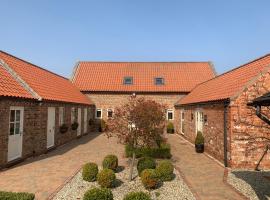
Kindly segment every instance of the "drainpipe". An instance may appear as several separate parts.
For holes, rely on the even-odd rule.
[[[227,151],[228,150],[227,145],[228,141],[227,143],[227,121],[228,107],[229,103],[227,100],[224,105],[224,166],[226,167],[228,166]]]

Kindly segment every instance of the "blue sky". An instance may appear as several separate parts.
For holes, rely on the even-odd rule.
[[[1,9],[0,16],[1,21],[0,42],[0,49],[10,53],[62,75],[69,77],[76,62],[81,60],[98,61],[212,61],[218,73],[221,73],[270,52],[270,0],[228,0],[224,1],[218,0],[146,0],[91,0],[85,1],[45,0],[41,1],[19,0],[0,0]]]

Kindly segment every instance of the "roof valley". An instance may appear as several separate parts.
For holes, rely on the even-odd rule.
[[[34,98],[39,100],[40,101],[42,100],[41,96],[37,95],[39,94],[33,90],[27,83],[27,82],[22,79],[10,66],[1,59],[0,58],[0,63],[7,72],[13,77],[15,81],[19,83],[25,90],[31,94]]]

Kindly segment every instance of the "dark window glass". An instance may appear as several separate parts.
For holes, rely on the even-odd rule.
[[[191,115],[191,122],[194,118],[194,116],[192,112]]]
[[[96,112],[96,116],[97,118],[101,118],[101,110],[97,110]]]
[[[124,77],[124,84],[127,85],[132,85],[133,83],[133,78],[131,77]]]
[[[207,123],[207,115],[204,115],[204,123]]]
[[[173,120],[173,112],[172,111],[168,111],[167,116],[168,114],[168,120]]]
[[[110,109],[108,109],[108,118],[112,118],[113,116],[113,111]]]
[[[162,78],[155,78],[155,84],[158,85],[163,85],[164,83],[164,79]]]

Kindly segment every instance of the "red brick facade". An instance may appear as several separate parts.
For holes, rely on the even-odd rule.
[[[71,108],[74,107],[75,109],[75,116],[77,121],[77,111],[80,107],[82,111],[81,120],[82,118],[81,130],[82,136],[84,133],[84,128],[83,124],[84,120],[84,108],[87,108],[88,113],[87,116],[87,123],[90,118],[93,118],[93,110],[90,106],[86,106],[78,104],[59,103],[49,102],[35,102],[30,100],[26,100],[15,98],[2,98],[0,101],[0,162],[0,168],[6,166],[7,162],[9,130],[9,124],[10,106],[19,106],[24,108],[23,136],[22,149],[22,159],[32,156],[40,155],[47,152],[47,123],[48,107],[55,107],[55,137],[54,141],[55,147],[61,145],[70,141],[73,139],[77,138],[77,130],[75,131],[71,130]],[[64,107],[64,123],[70,127],[67,133],[61,134],[59,130],[59,107]],[[87,133],[90,132],[90,128],[88,124],[87,125]]]
[[[116,93],[110,92],[90,92],[92,93],[87,93],[87,95],[95,105],[96,109],[102,109],[102,119],[107,120],[107,110],[109,109],[113,109],[118,106],[122,105],[127,102],[133,93],[120,93],[114,92]],[[136,97],[138,98],[143,97],[147,99],[155,100],[157,102],[167,105],[167,109],[172,109],[174,113],[174,119],[175,119],[175,114],[176,114],[174,105],[176,101],[183,97],[186,94],[182,93],[136,93]],[[173,124],[176,121],[172,119]]]
[[[258,163],[265,149],[267,142],[269,145],[270,135],[270,126],[263,122],[260,118],[256,116],[255,108],[246,105],[254,99],[270,91],[270,72],[267,72],[255,80],[252,80],[241,92],[231,99],[230,103],[227,109],[226,120],[227,128],[226,126],[227,134],[227,150],[228,166],[234,168],[254,169]],[[207,122],[203,123],[203,132],[205,139],[205,151],[209,154],[223,163],[224,163],[224,102],[219,103],[210,103],[190,105],[181,106],[177,107],[175,122],[177,120],[177,133],[180,133],[181,128],[180,123],[180,113],[184,108],[185,116],[184,123],[185,129],[184,136],[193,143],[196,135],[195,126],[195,112],[200,109],[207,118]],[[270,154],[268,152],[260,163],[259,168],[264,169],[270,169]],[[269,110],[264,108],[262,112],[270,118]],[[193,112],[193,120],[191,120],[191,115]]]

